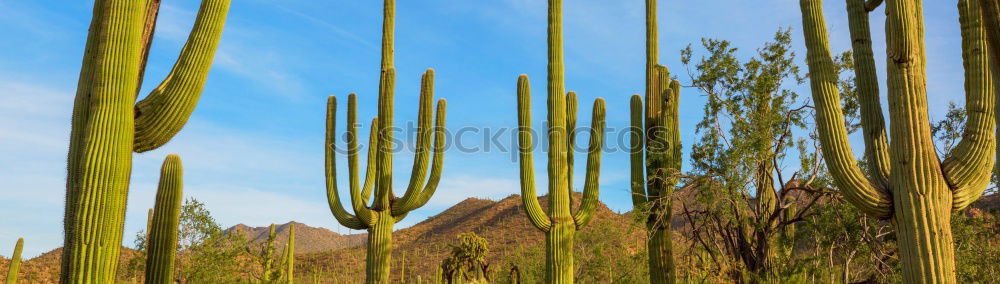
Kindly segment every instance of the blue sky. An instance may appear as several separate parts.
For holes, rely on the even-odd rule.
[[[185,170],[185,195],[202,200],[225,227],[244,222],[255,227],[294,220],[347,233],[332,217],[326,203],[323,182],[323,145],[325,101],[328,94],[340,97],[339,132],[343,129],[347,93],[359,93],[359,119],[366,124],[375,111],[382,9],[380,1],[291,1],[235,0],[201,101],[185,129],[165,147],[135,156],[124,244],[145,227],[145,211],[152,206],[160,164],[167,153],[181,154]],[[70,114],[93,1],[54,1],[0,0],[0,64],[0,205],[0,255],[8,256],[17,237],[26,236],[25,253],[30,258],[61,245],[66,149],[68,145]],[[397,2],[396,51],[397,78],[396,125],[415,119],[420,74],[428,67],[436,70],[436,96],[448,99],[448,128],[454,130],[464,127],[497,129],[516,126],[515,81],[524,72],[533,78],[535,127],[544,116],[545,58],[545,0],[428,0]],[[600,96],[607,100],[608,127],[622,128],[628,124],[628,95],[643,91],[644,45],[644,1],[565,0],[566,87],[580,93],[580,125],[589,125],[591,101]],[[804,68],[804,56],[798,0],[732,0],[698,1],[662,0],[659,8],[661,61],[687,84],[678,51],[691,42],[697,45],[702,37],[730,39],[747,57],[780,27],[793,27],[795,49]],[[428,205],[412,213],[399,227],[410,226],[468,197],[499,199],[519,192],[518,167],[513,155],[496,150],[467,153],[453,149],[446,154],[443,182]],[[963,102],[963,78],[956,1],[926,1],[930,116],[942,118],[948,101]],[[168,73],[193,23],[198,1],[164,1],[144,83],[145,94]],[[627,154],[620,152],[603,155],[601,199],[616,211],[629,211]],[[683,144],[688,147],[694,142],[694,126],[702,114],[703,97],[692,88],[682,91],[681,120]],[[844,1],[825,1],[833,51],[849,49]],[[411,153],[396,154],[397,188],[408,180]],[[872,17],[877,56],[884,55],[882,8]],[[536,154],[539,191],[545,192],[545,156]],[[483,132],[471,132],[463,135],[463,146],[482,146]],[[584,165],[580,157],[576,175],[582,183]],[[513,147],[508,132],[501,146]],[[808,98],[808,85],[795,88]],[[342,155],[338,161],[342,173],[347,167]],[[340,173],[341,189],[345,189],[347,177]],[[884,72],[883,56],[879,56],[880,72]]]

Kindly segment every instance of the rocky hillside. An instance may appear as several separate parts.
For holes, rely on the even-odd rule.
[[[306,253],[326,251],[358,246],[364,243],[366,236],[365,234],[342,235],[324,228],[317,228],[293,221],[288,223],[277,225],[275,229],[277,237],[275,242],[277,247],[282,247],[287,243],[290,224],[295,224],[296,240],[295,248],[297,253]],[[239,224],[226,230],[228,232],[237,232],[244,233],[252,242],[257,243],[267,242],[269,230],[269,226],[257,227],[251,227],[243,224]]]

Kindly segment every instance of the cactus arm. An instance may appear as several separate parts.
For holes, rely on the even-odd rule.
[[[432,116],[435,114],[431,111],[433,106],[433,83],[434,73],[433,69],[428,69],[422,77],[418,113],[418,125],[416,137],[416,152],[407,189],[401,199],[394,202],[392,208],[394,215],[400,214],[406,211],[412,210],[416,200],[422,197],[422,190],[430,162],[432,138],[434,131],[432,128]]]
[[[667,137],[670,142],[670,151],[666,153],[670,155],[667,159],[667,166],[673,170],[667,184],[667,190],[671,190],[667,194],[672,196],[673,190],[679,180],[679,174],[682,164],[682,147],[680,138],[679,123],[679,103],[681,86],[679,80],[671,80],[670,87],[671,92],[667,98],[664,108],[666,119],[665,126],[669,127]],[[673,199],[671,197],[668,202]]]
[[[148,60],[149,52],[154,34],[161,1],[159,0],[147,0],[146,13],[143,32],[141,41],[142,45],[142,48],[140,56],[140,63],[138,71],[138,76],[136,90],[135,89],[136,96],[138,96],[143,82],[144,74]]]
[[[336,174],[335,149],[335,145],[336,105],[336,99],[333,95],[328,98],[327,111],[325,148],[325,168],[326,188],[328,203],[331,211],[335,218],[344,226],[353,229],[360,230],[368,228],[368,223],[361,220],[357,217],[347,212],[342,205],[337,187]],[[355,127],[349,126],[350,129]]]
[[[567,187],[571,196],[573,192],[573,182],[574,160],[575,141],[578,110],[578,97],[576,93],[570,90],[565,97],[566,103],[566,119],[567,147]]]
[[[521,74],[518,79],[518,105],[519,137],[518,144],[519,150],[521,190],[522,199],[525,210],[532,224],[543,232],[547,232],[551,229],[552,223],[541,207],[537,199],[536,192],[536,187],[534,179],[533,156],[533,145],[531,130],[530,97],[530,85],[527,75]]]
[[[372,212],[366,206],[371,189],[373,180],[375,159],[373,154],[377,146],[376,134],[377,130],[376,126],[378,122],[377,118],[372,120],[369,141],[369,150],[367,164],[367,172],[365,178],[364,190],[359,191],[358,162],[358,153],[359,149],[358,140],[359,135],[357,129],[357,100],[356,95],[352,93],[348,99],[348,163],[349,187],[352,207],[358,220],[370,227],[372,223]],[[336,106],[334,101],[333,111],[335,115]],[[329,141],[330,145],[334,145],[335,141]],[[335,127],[335,117],[333,117],[334,123],[333,127]]]
[[[194,26],[183,49],[171,72],[151,94],[135,105],[135,131],[133,152],[143,152],[158,148],[166,143],[183,128],[198,102],[214,57],[222,32],[231,0],[204,0],[202,4]]]
[[[600,162],[602,149],[605,124],[605,117],[606,109],[604,100],[599,98],[595,102],[593,108],[591,133],[590,134],[590,143],[588,152],[587,169],[585,179],[584,196],[580,207],[574,216],[574,221],[578,229],[589,223],[593,216],[599,196],[599,184]]]
[[[392,177],[393,117],[393,108],[395,80],[395,68],[382,69],[379,90],[378,111],[378,116],[379,120],[377,133],[378,137],[378,150],[376,162],[377,167],[376,171],[377,175],[375,183],[374,199],[371,208],[376,211],[382,211],[390,208],[392,192]]]
[[[854,61],[856,69],[855,83],[860,100],[861,123],[863,128],[863,134],[865,149],[864,159],[868,165],[868,176],[877,188],[888,188],[888,174],[890,170],[889,155],[889,146],[885,126],[885,121],[880,100],[878,79],[872,45],[872,39],[870,29],[869,13],[883,1],[847,0],[847,8]]]
[[[966,108],[968,115],[962,139],[942,164],[942,170],[953,191],[953,211],[961,210],[979,198],[989,183],[993,171],[996,147],[995,136],[995,97],[994,80],[992,76],[979,1],[973,0],[959,0],[959,6],[963,40],[963,58],[965,63],[966,93]]]
[[[873,11],[885,1],[883,0],[866,0],[868,1],[864,2],[864,6],[867,12],[869,12]]]
[[[980,3],[982,8],[981,12],[985,22],[987,37],[989,44],[989,49],[994,66],[1000,65],[1000,0],[981,0]],[[998,68],[994,68],[995,71]]]
[[[847,200],[864,212],[879,218],[886,218],[892,215],[892,199],[887,191],[879,188],[863,174],[857,164],[850,147],[840,104],[840,97],[832,59],[829,49],[826,29],[822,11],[822,3],[818,0],[801,0],[804,32],[807,46],[807,57],[811,87],[816,107],[816,120],[822,151],[831,174]]]
[[[151,230],[148,242],[148,255],[146,261],[146,271],[145,276],[146,283],[172,283],[177,245],[178,228],[183,192],[183,171],[181,161],[179,156],[171,154],[167,156],[162,166],[159,186],[157,191]]]
[[[8,267],[8,272],[6,280],[6,284],[16,284],[17,282],[19,270],[21,263],[21,255],[24,241],[23,238],[19,238],[16,243],[15,248]]]
[[[630,145],[631,177],[632,200],[634,208],[639,209],[648,201],[645,186],[645,178],[644,139],[643,112],[642,97],[636,94],[631,96],[630,103],[631,114]]]
[[[446,99],[439,99],[437,103],[435,122],[433,156],[430,176],[419,196],[413,203],[404,209],[402,215],[397,215],[397,222],[401,220],[410,211],[423,206],[428,202],[435,192],[440,181],[443,169],[443,156],[445,149],[445,135]]]

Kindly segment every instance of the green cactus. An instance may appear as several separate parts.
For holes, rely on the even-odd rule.
[[[915,0],[886,0],[887,19],[888,89],[890,123],[889,140],[881,123],[881,108],[878,104],[877,86],[868,37],[867,14],[879,5],[881,1],[848,0],[849,14],[856,58],[861,66],[857,75],[860,89],[862,117],[869,116],[868,122],[862,122],[866,136],[866,158],[877,163],[868,163],[873,170],[863,173],[853,157],[844,124],[835,70],[830,53],[821,0],[801,0],[802,11],[813,97],[816,103],[816,119],[824,157],[831,174],[847,200],[862,211],[878,218],[892,219],[897,233],[904,283],[956,283],[954,253],[950,221],[952,213],[962,209],[980,197],[989,181],[995,158],[995,103],[994,74],[996,66],[990,66],[980,5],[977,0],[959,0],[959,6],[963,43],[963,57],[966,69],[966,108],[970,111],[963,138],[943,162],[937,157],[929,127],[926,95],[926,62],[923,35],[922,2]]]
[[[290,284],[294,282],[294,253],[295,231],[295,227],[293,222],[289,228],[289,232],[288,243],[285,250],[285,258],[284,262],[285,270],[284,274],[286,282]]]
[[[172,154],[167,156],[162,165],[160,179],[156,197],[154,211],[147,249],[145,283],[173,283],[173,277],[175,258],[177,247],[178,230],[183,191],[183,170],[179,155]]]
[[[648,263],[651,283],[675,283],[675,274],[673,259],[670,221],[671,216],[672,193],[678,181],[677,176],[681,167],[681,151],[678,116],[680,85],[679,81],[671,79],[667,67],[658,64],[658,45],[656,11],[656,0],[646,0],[646,103],[644,107],[642,97],[634,94],[631,99],[631,163],[632,199],[635,212],[645,212],[648,233],[647,247],[649,254]]]
[[[274,256],[275,246],[274,246],[277,235],[276,233],[275,224],[271,224],[269,227],[268,239],[267,240],[264,247],[260,253],[258,257],[262,260],[262,269],[261,280],[264,282],[268,282],[272,280],[273,276],[280,275],[280,272],[275,272],[273,269]]]
[[[393,66],[393,36],[395,9],[395,0],[385,0],[382,45],[382,57],[377,118],[372,120],[371,133],[369,141],[368,166],[362,190],[358,176],[358,135],[356,117],[356,96],[352,93],[348,99],[348,166],[351,202],[354,215],[347,212],[341,203],[336,181],[335,156],[335,135],[336,99],[330,95],[328,102],[326,141],[325,145],[327,193],[330,209],[337,220],[348,228],[368,231],[366,272],[366,283],[388,283],[390,274],[391,242],[393,227],[411,211],[424,205],[431,198],[440,180],[443,162],[445,109],[447,104],[443,98],[437,102],[435,125],[431,126],[433,113],[433,70],[429,69],[423,74],[420,95],[416,151],[409,184],[403,197],[397,197],[392,193],[393,183],[392,165],[395,70]],[[369,206],[369,200],[374,190],[374,199]],[[434,160],[428,177],[430,160]],[[433,159],[431,153],[433,143]]]
[[[67,177],[66,208],[64,222],[64,253],[62,258],[61,283],[111,283],[115,278],[122,238],[124,219],[133,152],[145,152],[165,144],[181,129],[194,109],[203,87],[225,22],[230,0],[203,0],[191,33],[172,71],[150,95],[135,104],[141,84],[160,0],[97,0],[95,4],[84,55],[72,117]]]
[[[16,243],[15,248],[10,260],[6,281],[7,284],[16,284],[17,282],[19,270],[21,263],[21,256],[24,240],[20,237]]]
[[[549,156],[548,177],[549,211],[548,216],[542,209],[535,192],[530,105],[530,88],[527,75],[522,75],[517,79],[521,194],[525,210],[533,225],[546,234],[546,282],[555,284],[564,283],[573,283],[573,242],[576,231],[586,225],[593,216],[598,200],[598,181],[605,122],[605,104],[603,99],[598,98],[593,105],[593,118],[583,197],[580,207],[574,214],[571,209],[573,147],[576,121],[577,97],[574,92],[564,93],[564,74],[562,28],[562,0],[548,0],[548,111]]]

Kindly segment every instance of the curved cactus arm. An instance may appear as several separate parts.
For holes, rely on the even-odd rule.
[[[433,154],[431,172],[428,180],[418,198],[415,199],[413,203],[403,208],[401,215],[396,216],[398,222],[410,211],[423,206],[428,202],[435,192],[440,181],[443,168],[443,156],[445,149],[445,128],[446,106],[447,104],[445,99],[439,99],[437,103],[435,121]]]
[[[643,104],[641,95],[631,95],[630,104],[631,115],[630,142],[631,179],[632,199],[633,205],[635,209],[641,208],[648,200],[646,193],[646,182],[644,150],[644,140],[643,113]]]
[[[862,1],[867,11],[869,12],[873,11],[885,1],[883,0],[868,0],[866,1]]]
[[[8,268],[8,272],[6,280],[6,283],[11,284],[17,283],[18,276],[19,270],[21,263],[21,255],[24,241],[23,238],[19,238],[16,243],[14,251],[11,257],[10,262]]]
[[[885,128],[885,120],[879,96],[879,86],[873,50],[870,28],[869,12],[881,4],[882,0],[847,0],[847,8],[856,74],[855,83],[859,97],[861,120],[865,149],[865,159],[868,166],[868,176],[877,188],[888,188],[888,176],[890,169],[888,140]]]
[[[146,261],[146,283],[171,283],[173,279],[174,266],[177,247],[177,238],[183,191],[183,170],[179,155],[172,154],[167,156],[163,163],[157,192],[151,229],[148,242],[148,255]]]
[[[336,105],[336,99],[333,95],[328,98],[327,111],[325,148],[325,166],[326,188],[328,203],[331,211],[335,218],[344,226],[353,229],[360,230],[368,228],[368,223],[361,220],[357,217],[347,212],[342,205],[337,187],[336,174],[335,151],[335,145]]]
[[[410,211],[405,209],[412,209],[413,204],[422,194],[422,190],[424,182],[427,177],[427,171],[430,163],[432,138],[434,130],[432,127],[433,87],[433,83],[434,73],[433,69],[429,69],[422,75],[418,113],[418,125],[416,137],[416,152],[407,189],[401,199],[394,202],[392,208],[394,215],[403,211]]]
[[[393,163],[392,159],[393,143],[393,108],[395,81],[395,68],[382,69],[380,80],[378,106],[378,116],[379,120],[377,133],[378,137],[377,154],[376,163],[377,167],[376,171],[377,175],[375,182],[374,197],[371,208],[376,211],[382,211],[390,208],[391,204],[392,188],[393,183],[392,176]]]
[[[518,140],[520,167],[521,194],[524,207],[527,214],[532,224],[542,231],[547,232],[551,229],[552,223],[539,204],[536,194],[536,187],[534,179],[533,154],[533,143],[531,129],[530,98],[530,86],[528,76],[521,74],[518,79],[518,119],[519,123],[518,134]]]
[[[370,227],[373,223],[373,213],[366,207],[372,186],[375,167],[374,165],[375,161],[374,154],[377,147],[376,132],[377,118],[372,120],[369,141],[369,148],[364,188],[359,191],[358,160],[358,152],[360,148],[358,144],[357,101],[356,94],[349,94],[348,103],[348,170],[351,201],[352,207],[360,222]],[[331,127],[335,128],[335,112],[336,106],[334,101],[333,109],[334,115],[334,123]],[[335,141],[330,140],[330,145],[334,145]],[[336,133],[331,128],[330,133]]]
[[[963,58],[965,63],[966,93],[966,108],[968,116],[961,140],[941,165],[945,177],[953,191],[953,211],[961,210],[979,198],[989,183],[993,171],[996,147],[995,136],[995,107],[996,103],[994,81],[987,51],[986,37],[978,0],[959,0],[959,6],[963,40]]]
[[[670,87],[671,92],[664,108],[666,119],[666,126],[668,126],[668,141],[670,141],[670,148],[667,166],[675,172],[669,173],[671,176],[668,182],[668,189],[672,195],[673,187],[679,182],[679,172],[682,166],[682,147],[680,138],[679,121],[679,102],[681,90],[681,83],[677,80],[671,80]]]
[[[203,0],[195,24],[181,53],[170,74],[147,97],[135,105],[135,131],[133,151],[143,152],[158,148],[166,143],[182,129],[196,106],[208,75],[222,32],[231,0]]]
[[[892,202],[890,194],[883,188],[879,188],[866,177],[858,166],[851,150],[847,135],[840,103],[840,96],[837,84],[838,79],[834,69],[833,61],[829,50],[827,33],[822,8],[822,0],[801,0],[804,32],[807,46],[807,58],[812,92],[816,107],[816,121],[823,153],[828,169],[847,200],[864,212],[878,218],[889,218],[892,212]]]
[[[601,153],[603,149],[603,140],[604,136],[606,107],[603,99],[599,98],[594,102],[592,117],[592,124],[590,136],[590,143],[588,151],[587,169],[585,179],[584,194],[582,202],[580,207],[574,215],[574,221],[578,229],[589,223],[593,216],[599,197],[599,187],[600,165]]]

